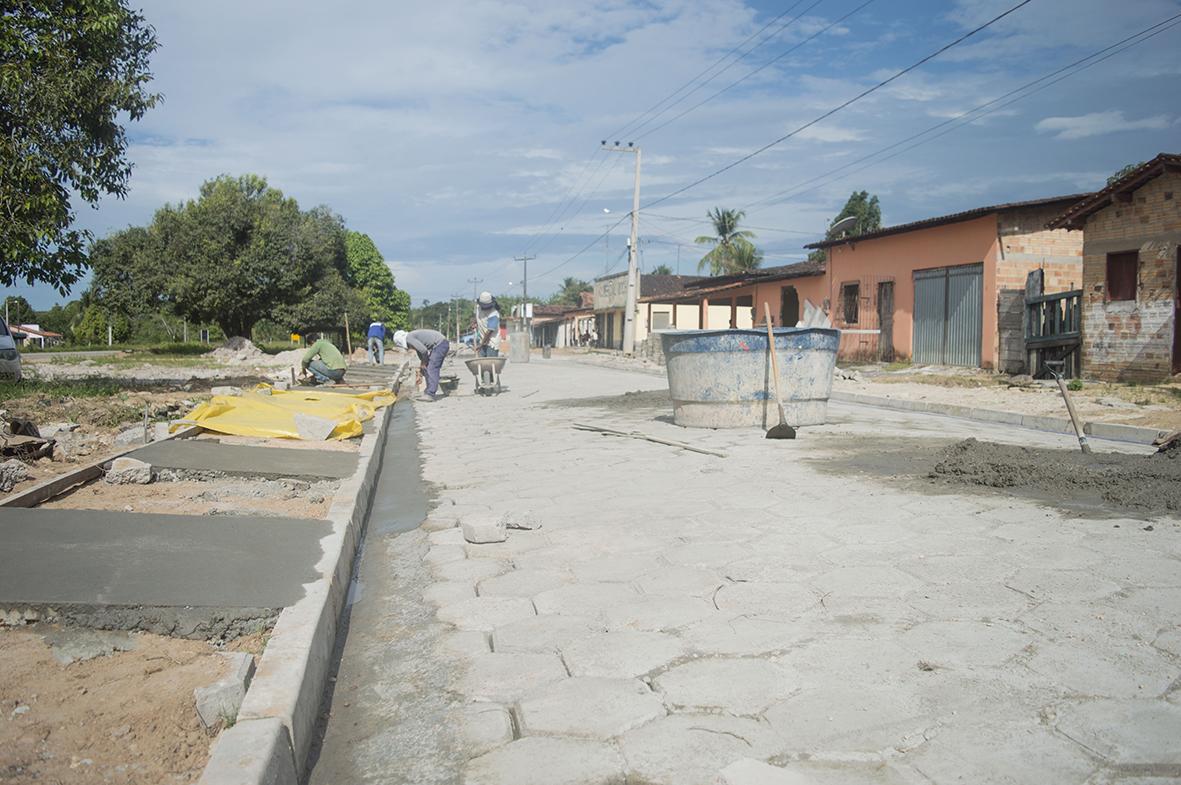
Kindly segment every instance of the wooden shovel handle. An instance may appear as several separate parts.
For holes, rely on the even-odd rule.
[[[783,407],[782,396],[780,390],[777,356],[774,345],[774,338],[772,328],[771,311],[770,313],[769,303],[765,301],[764,304],[765,318],[768,337],[768,350],[770,354],[772,367],[772,372],[776,396],[776,400],[782,413]]]

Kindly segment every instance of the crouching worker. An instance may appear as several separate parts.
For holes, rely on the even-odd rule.
[[[321,338],[311,345],[305,353],[301,361],[302,370],[305,375],[310,374],[315,383],[320,384],[334,383],[339,384],[343,383],[346,366],[345,360],[337,347],[325,338]]]
[[[435,401],[439,396],[438,391],[441,368],[450,348],[449,342],[443,334],[435,330],[427,329],[420,329],[408,333],[402,330],[396,331],[392,339],[395,345],[403,349],[413,349],[420,359],[420,371],[425,376],[426,384],[424,395],[417,399],[423,401]]]

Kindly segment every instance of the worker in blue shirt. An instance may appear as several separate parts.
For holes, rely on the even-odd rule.
[[[490,292],[485,291],[481,293],[477,299],[476,332],[475,341],[478,357],[497,357],[499,353],[500,334],[499,313],[498,303]]]
[[[369,324],[367,335],[368,340],[367,347],[367,352],[368,362],[379,365],[384,364],[384,341],[386,334],[386,330],[382,322],[376,319]]]

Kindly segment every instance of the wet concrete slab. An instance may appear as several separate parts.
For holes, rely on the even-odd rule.
[[[357,455],[341,451],[263,447],[222,443],[212,440],[193,440],[175,439],[153,443],[135,451],[131,456],[147,462],[158,468],[199,471],[214,471],[232,475],[272,477],[302,477],[340,479],[351,477],[357,470]]]
[[[172,607],[283,608],[303,597],[303,584],[318,578],[315,565],[321,556],[320,538],[330,532],[326,521],[271,517],[219,517],[147,514],[106,511],[0,508],[0,606],[23,604]]]

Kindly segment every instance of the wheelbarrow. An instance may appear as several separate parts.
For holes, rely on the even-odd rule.
[[[503,357],[480,357],[466,360],[466,365],[476,379],[476,393],[480,395],[488,395],[499,394],[502,390],[500,378],[500,373],[507,359]]]

